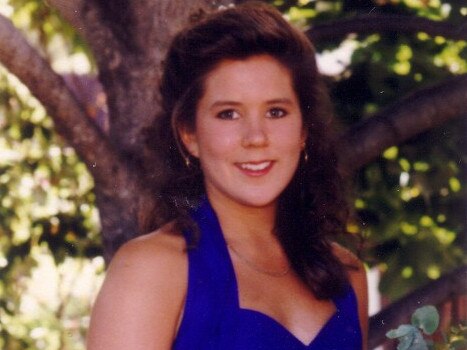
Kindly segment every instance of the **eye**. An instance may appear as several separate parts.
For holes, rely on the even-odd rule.
[[[268,112],[268,117],[273,118],[281,118],[285,117],[288,113],[287,111],[281,108],[274,107],[276,108],[271,108]]]
[[[221,111],[216,115],[217,118],[222,119],[228,120],[237,119],[238,117],[238,113],[233,109],[229,109]]]

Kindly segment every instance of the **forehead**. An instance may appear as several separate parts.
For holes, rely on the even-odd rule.
[[[292,79],[289,69],[272,56],[266,55],[258,55],[249,57],[245,59],[225,59],[219,62],[207,75],[204,81],[204,94],[203,98],[210,97],[214,98],[223,94],[229,94],[231,98],[255,98],[276,98],[281,97],[276,95],[287,95],[282,97],[296,98],[292,84]]]

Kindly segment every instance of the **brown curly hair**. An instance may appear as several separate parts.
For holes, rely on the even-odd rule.
[[[307,162],[302,158],[291,182],[280,196],[276,221],[276,233],[295,271],[309,287],[316,297],[326,299],[334,297],[342,291],[348,282],[345,268],[332,253],[330,238],[344,232],[348,215],[341,178],[338,173],[336,158],[332,147],[331,120],[332,113],[326,88],[317,70],[314,48],[304,34],[292,27],[276,9],[261,3],[247,3],[236,7],[222,10],[205,18],[180,32],[174,39],[167,55],[161,84],[162,104],[163,111],[157,120],[157,129],[148,135],[150,140],[157,140],[157,147],[165,163],[163,186],[157,190],[165,206],[157,211],[167,222],[175,220],[181,229],[194,226],[188,218],[189,209],[196,205],[205,192],[202,173],[196,159],[190,159],[192,165],[187,167],[184,157],[190,155],[181,145],[178,134],[179,129],[194,130],[197,104],[203,94],[205,76],[223,60],[228,59],[242,60],[252,56],[266,54],[272,56],[289,70],[300,105],[304,128],[308,135],[305,150],[310,158]],[[155,229],[149,225],[146,229]]]

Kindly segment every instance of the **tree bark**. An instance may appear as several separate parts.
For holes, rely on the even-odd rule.
[[[96,183],[101,186],[107,184],[109,176],[115,175],[107,173],[120,162],[116,153],[108,143],[104,134],[87,115],[85,110],[69,89],[63,78],[52,70],[48,62],[40,56],[36,50],[26,41],[21,33],[4,16],[0,15],[0,60],[11,73],[15,75],[29,88],[31,92],[43,105],[53,120],[58,133],[74,148],[82,160],[86,164]]]
[[[76,29],[78,33],[83,34],[83,30],[84,24],[82,21],[82,15],[81,11],[85,0],[75,0],[71,1],[67,0],[47,0],[48,4],[58,10],[61,15],[72,27]]]
[[[396,328],[401,324],[406,323],[410,323],[410,318],[413,312],[418,308],[425,305],[438,305],[456,295],[463,295],[467,294],[467,266],[463,266],[444,276],[416,290],[399,300],[390,304],[389,306],[374,316],[370,318],[369,329],[369,348],[372,349],[383,343],[386,339],[385,334],[391,329]]]
[[[108,261],[115,250],[123,241],[135,236],[137,232],[136,206],[128,206],[129,202],[138,203],[136,176],[111,144],[103,132],[86,113],[84,108],[76,99],[61,76],[55,73],[47,62],[27,42],[19,31],[13,26],[9,20],[0,15],[0,61],[28,87],[33,95],[42,103],[53,120],[57,131],[75,150],[90,172],[94,180],[97,203],[100,212],[104,243],[104,255]]]

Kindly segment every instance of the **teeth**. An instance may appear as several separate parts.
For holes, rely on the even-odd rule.
[[[248,163],[244,163],[240,164],[240,167],[243,169],[253,171],[260,171],[265,169],[269,166],[271,162],[269,161],[265,162],[264,162],[256,164]]]

